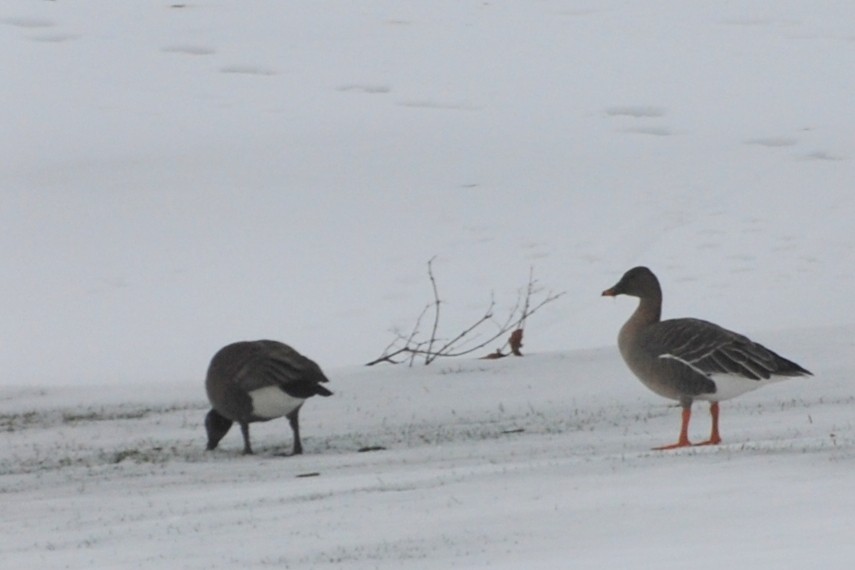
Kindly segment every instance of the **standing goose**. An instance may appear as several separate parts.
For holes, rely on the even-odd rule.
[[[661,320],[662,293],[657,277],[647,267],[635,267],[625,273],[617,284],[602,292],[603,296],[631,295],[640,298],[639,306],[621,329],[618,338],[619,350],[628,367],[649,389],[663,397],[679,401],[683,409],[680,435],[677,443],[654,449],[671,449],[693,445],[687,438],[693,400],[697,399],[710,401],[712,427],[710,439],[698,445],[719,444],[721,440],[718,427],[719,401],[729,399],[773,381],[796,376],[812,375],[809,371],[744,336],[703,320],[688,318]]]
[[[283,416],[287,417],[293,432],[293,455],[303,452],[300,438],[298,416],[300,408],[306,399],[314,395],[329,396],[333,393],[323,386],[328,380],[315,362],[303,356],[291,347],[277,341],[258,340],[233,343],[226,346],[215,354],[209,366],[206,379],[206,392],[212,408],[204,420],[208,437],[207,450],[214,450],[235,421],[240,425],[244,442],[243,454],[252,454],[249,433],[249,423],[269,420]]]

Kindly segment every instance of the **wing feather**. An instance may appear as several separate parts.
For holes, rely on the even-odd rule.
[[[658,353],[660,357],[670,357],[684,361],[708,376],[714,374],[730,374],[753,380],[767,379],[773,375],[796,376],[810,373],[803,368],[744,336],[709,322],[697,319],[675,319],[663,321],[654,325],[648,338],[649,347]]]
[[[294,397],[305,397],[316,394],[328,395],[332,393],[318,385],[329,381],[318,365],[310,359],[303,356],[291,347],[275,341],[257,341],[244,346],[241,354],[235,358],[235,383],[241,386],[244,390],[249,391],[269,386],[277,386]]]

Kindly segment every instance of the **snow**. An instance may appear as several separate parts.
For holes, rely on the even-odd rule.
[[[0,549],[13,567],[287,567],[291,568],[600,567],[607,565],[666,568],[735,566],[848,568],[853,560],[851,513],[855,507],[851,473],[855,455],[850,378],[853,327],[781,333],[768,339],[789,353],[803,351],[818,363],[817,377],[782,382],[724,404],[722,414],[724,445],[669,452],[650,452],[651,446],[674,441],[679,427],[679,411],[628,377],[613,348],[546,353],[496,361],[471,360],[414,369],[353,367],[335,370],[336,397],[307,401],[301,418],[306,455],[286,458],[277,455],[291,446],[286,420],[252,425],[256,456],[241,457],[240,433],[232,431],[215,452],[205,452],[201,423],[206,408],[195,384],[163,387],[134,396],[125,386],[5,390],[0,406],[7,441],[0,457],[4,503]],[[691,430],[697,439],[707,435],[710,423],[699,406]],[[369,445],[386,449],[358,453]]]
[[[853,562],[855,322],[849,300],[855,275],[853,122],[855,7],[801,1],[717,3],[552,0],[502,3],[400,0],[363,2],[39,2],[6,0],[0,8],[0,59],[2,66],[0,161],[0,429],[5,435],[0,451],[0,553],[9,568],[520,568],[851,567]],[[649,449],[676,440],[680,412],[633,379],[614,348],[617,331],[633,309],[633,300],[599,298],[627,268],[648,264],[663,281],[665,317],[697,316],[747,334],[816,374],[764,387],[722,405],[723,445],[666,452]],[[229,433],[217,451],[205,453],[203,373],[213,352],[232,341],[259,338],[281,339],[321,363],[335,396],[306,402],[300,417],[306,455],[284,459],[291,435],[285,419],[252,426],[255,457],[242,457],[239,432]],[[398,327],[407,331],[432,295],[426,264],[431,257],[443,304],[443,335],[451,335],[480,317],[494,294],[499,314],[512,307],[532,268],[543,288],[567,293],[528,322],[523,358],[440,360],[428,367],[360,366],[380,355]],[[695,440],[708,435],[706,405],[697,405],[690,431]]]

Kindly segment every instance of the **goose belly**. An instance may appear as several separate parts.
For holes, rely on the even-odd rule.
[[[262,419],[272,419],[287,415],[299,407],[304,401],[304,399],[291,396],[276,386],[265,387],[248,392],[252,402],[252,411],[253,415]]]
[[[716,392],[711,394],[703,394],[696,396],[696,399],[710,401],[724,401],[741,395],[772,383],[783,380],[787,377],[780,377],[773,376],[768,379],[755,380],[738,375],[722,374],[714,374],[709,377],[716,384]]]

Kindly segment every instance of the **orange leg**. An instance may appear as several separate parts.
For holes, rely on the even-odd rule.
[[[712,402],[710,405],[710,411],[712,423],[712,428],[710,438],[706,441],[696,445],[716,445],[721,443],[721,439],[718,426],[719,422],[719,406],[718,402]]]
[[[691,414],[691,405],[683,406],[682,415],[682,422],[680,434],[678,442],[674,444],[653,448],[655,450],[667,450],[690,446],[692,445],[688,438],[688,430]]]

